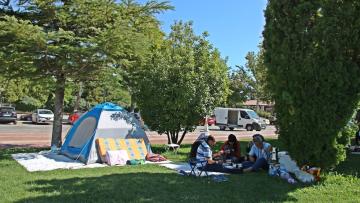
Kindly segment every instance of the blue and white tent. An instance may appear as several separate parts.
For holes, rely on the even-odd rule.
[[[104,103],[96,106],[84,114],[77,120],[69,131],[63,144],[60,153],[74,159],[77,159],[87,164],[98,162],[100,162],[100,158],[98,155],[95,143],[97,138],[131,138],[144,139],[144,140],[149,152],[151,152],[149,140],[140,123],[134,116],[121,107],[112,103]]]

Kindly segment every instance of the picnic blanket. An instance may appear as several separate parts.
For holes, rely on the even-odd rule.
[[[172,170],[176,170],[179,174],[183,174],[179,172],[181,171],[185,171],[188,175],[191,171],[191,168],[188,163],[169,163],[167,164],[161,164],[159,165],[167,168],[168,168]],[[214,175],[223,175],[226,173],[214,172],[207,172],[209,176]],[[205,173],[202,173],[201,176],[206,176]]]
[[[79,161],[71,159],[63,155],[62,155],[48,151],[42,151],[38,153],[24,153],[12,154],[12,158],[25,168],[28,172],[43,171],[49,171],[59,169],[75,169],[90,168],[105,167],[109,166],[105,164],[96,163],[87,165]],[[145,164],[158,164],[171,163],[171,161],[159,162],[153,163],[155,162],[147,162],[146,160]]]
[[[48,171],[58,169],[75,169],[88,168],[105,167],[106,165],[96,163],[87,165],[79,161],[71,159],[63,155],[62,155],[48,151],[41,151],[43,152],[35,153],[26,153],[12,154],[12,158],[14,159],[27,170],[30,172],[39,171]]]

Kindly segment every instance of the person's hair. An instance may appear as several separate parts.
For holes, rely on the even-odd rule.
[[[210,141],[214,141],[215,143],[215,138],[211,135],[210,134],[207,138],[207,142]]]
[[[230,134],[228,137],[228,142],[236,143],[237,141],[237,139],[235,135],[234,134]]]
[[[260,142],[261,143],[265,141],[263,136],[260,134],[257,134],[253,135],[253,142]]]

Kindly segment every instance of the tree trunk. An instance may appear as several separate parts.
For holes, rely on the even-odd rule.
[[[61,75],[57,77],[55,93],[55,101],[54,118],[52,135],[51,146],[61,147],[62,143],[62,128],[63,106],[65,87],[65,75]]]
[[[79,110],[81,97],[82,95],[82,82],[79,83],[79,84],[77,93],[75,102],[74,107],[74,111],[75,111]]]
[[[205,131],[208,132],[209,130],[208,121],[208,117],[206,114],[205,121]]]
[[[130,108],[130,112],[134,112],[135,106],[134,97],[132,93],[130,91],[131,96],[130,94],[130,101],[131,99],[130,103],[131,101]]]
[[[177,143],[178,145],[182,145],[181,144],[187,132],[187,129],[185,129],[180,139]]]
[[[168,144],[172,143],[171,142],[170,138],[171,139],[169,132],[166,132],[166,133],[168,140]]]

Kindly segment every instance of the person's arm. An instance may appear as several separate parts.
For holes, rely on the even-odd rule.
[[[267,156],[266,155],[267,159],[271,159],[272,149],[272,147],[269,143],[268,146],[265,151]]]
[[[208,159],[207,162],[209,164],[220,164],[221,162],[220,161],[216,161],[211,159]]]
[[[248,154],[249,154],[249,159],[251,162],[255,162],[255,145],[253,145],[250,150]]]
[[[212,158],[214,155],[209,147],[204,147],[203,150],[204,150],[203,152],[205,159],[206,160],[208,164],[214,164],[218,163],[218,161],[214,161]],[[203,145],[199,146],[200,147]],[[198,149],[199,151],[199,148]]]

